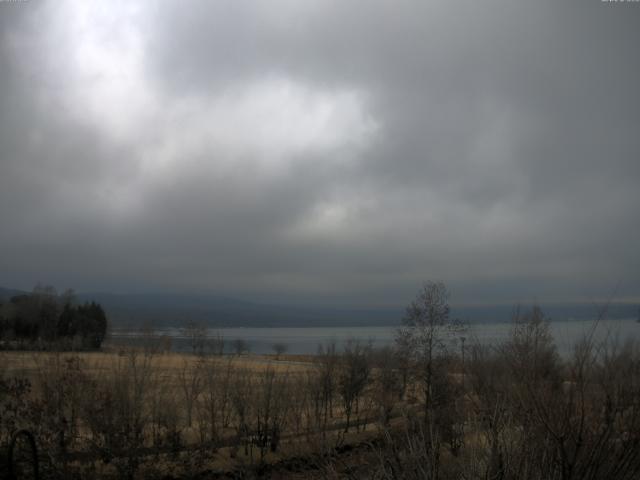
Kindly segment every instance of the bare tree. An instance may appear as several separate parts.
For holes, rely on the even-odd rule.
[[[249,346],[245,339],[240,338],[236,338],[233,343],[233,347],[236,354],[237,355],[241,355],[245,353],[249,352]]]
[[[321,423],[323,432],[326,428],[329,418],[333,416],[333,399],[335,394],[337,378],[338,358],[335,341],[331,341],[326,346],[320,345],[318,348],[317,363],[316,361],[317,375],[315,378],[318,383],[320,396],[318,406],[321,410],[317,411],[319,418],[322,418]]]
[[[139,343],[143,350],[145,352],[150,355],[154,355],[160,353],[162,350],[162,342],[160,338],[157,334],[151,323],[145,322],[140,328],[138,332],[138,337]]]
[[[193,321],[188,321],[183,329],[183,334],[186,338],[193,354],[203,354],[204,352],[206,337],[206,328],[203,326]]]
[[[370,346],[363,346],[355,340],[349,339],[346,344],[338,374],[338,378],[339,392],[342,399],[346,420],[345,429],[345,433],[349,431],[351,417],[355,406],[357,412],[360,397],[368,383],[370,378]]]
[[[392,410],[402,395],[404,389],[402,375],[399,370],[399,364],[397,352],[389,346],[381,349],[374,351],[373,360],[373,365],[375,369],[373,393],[374,400],[380,412],[380,420],[383,425],[387,425],[391,417]]]
[[[521,449],[518,456],[521,463],[535,465],[544,477],[568,480],[588,478],[599,479],[611,478],[622,479],[636,478],[640,473],[640,383],[640,352],[636,345],[628,344],[621,348],[609,339],[599,344],[593,341],[593,330],[576,347],[573,358],[562,367],[558,359],[545,317],[540,309],[534,306],[530,313],[518,317],[512,337],[505,347],[505,355],[513,373],[512,408],[514,420],[527,437],[520,441],[530,447]],[[594,330],[600,319],[594,323]]]
[[[100,457],[116,465],[120,478],[134,478],[141,461],[139,450],[145,445],[145,430],[149,425],[151,417],[148,404],[156,392],[155,388],[157,377],[152,367],[152,355],[141,356],[132,350],[127,355],[116,358],[110,371],[87,387],[83,397],[84,421],[90,435],[87,442]]]
[[[236,369],[231,388],[230,397],[231,403],[234,413],[234,427],[236,431],[236,448],[241,445],[244,446],[245,456],[253,453],[253,444],[251,441],[251,437],[253,430],[253,423],[255,407],[252,377],[251,372],[244,368],[241,369]],[[232,451],[232,456],[235,456],[235,447]]]
[[[287,416],[286,414],[289,382],[287,373],[276,374],[274,370],[269,367],[261,373],[256,385],[255,426],[255,440],[260,450],[260,459],[263,460],[268,448],[273,452],[277,450],[282,432],[285,427]]]
[[[401,349],[407,352],[413,363],[418,380],[422,387],[426,418],[428,418],[434,394],[433,392],[436,358],[443,355],[446,351],[446,339],[451,334],[454,323],[450,320],[449,293],[445,286],[442,282],[428,282],[423,285],[416,298],[408,307],[403,322],[403,327],[397,332],[396,341]]]
[[[280,342],[272,344],[272,349],[275,353],[278,359],[288,350],[288,348],[287,344]]]
[[[231,385],[234,374],[234,365],[230,356],[228,361],[211,358],[206,359],[202,366],[202,373],[203,385],[201,399],[199,406],[199,411],[201,419],[200,426],[203,432],[203,438],[207,438],[215,444],[221,439],[223,430],[228,425],[230,413],[230,403]]]
[[[427,282],[422,287],[416,297],[407,308],[402,327],[397,331],[396,342],[400,349],[406,352],[411,362],[416,381],[420,387],[423,401],[423,433],[429,447],[431,475],[436,479],[440,465],[440,447],[443,435],[453,421],[450,412],[443,411],[452,400],[451,396],[450,381],[447,375],[447,363],[445,359],[447,340],[455,331],[455,322],[450,320],[449,293],[443,282]]]
[[[207,343],[208,349],[213,355],[220,356],[224,355],[224,338],[222,334],[217,332],[213,336],[207,339]]]
[[[178,377],[182,393],[187,417],[187,426],[192,427],[193,411],[195,403],[202,390],[202,362],[199,360],[194,363],[188,358],[183,360],[183,365],[179,372]]]

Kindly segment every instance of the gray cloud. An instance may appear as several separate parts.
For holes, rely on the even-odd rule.
[[[637,53],[640,7],[633,3],[581,2],[370,2],[321,2],[281,0],[273,2],[151,2],[137,6],[125,3],[25,2],[0,4],[0,284],[25,287],[42,280],[87,290],[196,289],[258,298],[351,303],[404,303],[423,280],[437,278],[449,283],[456,302],[581,299],[608,294],[617,283],[620,298],[638,299],[639,295],[640,115],[640,57]]]

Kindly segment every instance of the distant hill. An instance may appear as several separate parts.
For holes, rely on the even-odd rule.
[[[404,312],[404,307],[368,308],[340,308],[311,306],[297,307],[254,303],[225,297],[202,295],[148,294],[142,295],[84,294],[78,296],[81,301],[95,300],[105,307],[113,324],[120,326],[139,326],[146,323],[158,326],[179,326],[191,321],[214,327],[295,327],[318,326],[381,326],[400,325]],[[452,306],[451,316],[470,323],[509,322],[513,317],[514,305],[491,305],[487,306]],[[578,320],[588,320],[596,318],[598,311],[593,304],[564,304],[542,305],[543,312],[553,321]],[[636,318],[638,309],[636,304],[611,304],[607,310],[607,318]]]
[[[144,324],[151,324],[155,326],[179,326],[191,321],[215,327],[239,327],[333,326],[346,325],[352,326],[381,325],[391,325],[399,323],[403,309],[388,308],[378,309],[356,309],[321,307],[298,307],[260,304],[225,297],[205,295],[144,294],[119,295],[100,293],[78,294],[79,301],[96,301],[105,308],[113,325],[120,326],[140,326]]]
[[[11,289],[0,287],[0,303],[7,302],[11,297],[22,294],[28,293],[29,292],[20,291],[22,290]]]
[[[472,323],[507,322],[512,320],[516,307],[515,305],[491,305],[487,306],[463,306],[459,307],[453,306],[451,313],[454,318],[459,318]],[[557,303],[555,304],[544,304],[540,305],[546,317],[552,321],[583,320],[595,320],[598,316],[602,305],[598,305],[583,303]],[[607,308],[604,316],[609,319],[620,319],[637,318],[639,305],[630,303],[611,303]],[[521,304],[521,312],[525,311],[532,305],[528,304]]]
[[[137,294],[81,293],[76,296],[80,303],[95,301],[103,306],[112,325],[119,327],[138,327],[148,324],[157,327],[181,326],[190,321],[213,327],[281,327],[333,326],[385,326],[400,325],[404,312],[404,307],[370,308],[347,308],[310,306],[300,307],[255,303],[222,296],[197,294]],[[451,316],[469,323],[506,322],[511,320],[514,309],[513,305],[491,305],[487,306],[452,306]],[[561,321],[572,319],[583,320],[594,319],[597,315],[596,307],[589,304],[562,304],[540,305],[550,320]],[[608,307],[607,318],[637,318],[639,305],[617,303]],[[29,292],[0,287],[0,302],[6,302],[12,296]]]

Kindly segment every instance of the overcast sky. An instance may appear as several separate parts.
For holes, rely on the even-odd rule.
[[[640,300],[640,3],[593,0],[486,0],[426,1],[330,0],[88,2],[0,1],[0,286],[29,288],[39,281],[82,291],[201,291],[276,302],[323,302],[358,305],[401,304],[412,298],[424,280],[444,280],[450,288],[453,303],[584,300],[615,294],[625,300]]]

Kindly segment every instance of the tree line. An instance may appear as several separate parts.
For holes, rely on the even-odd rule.
[[[65,349],[88,350],[100,348],[107,331],[107,317],[101,305],[95,302],[88,302],[77,304],[73,290],[67,290],[59,295],[54,287],[37,285],[31,293],[14,295],[7,301],[0,304],[0,348],[11,349],[33,348],[44,349]]]

